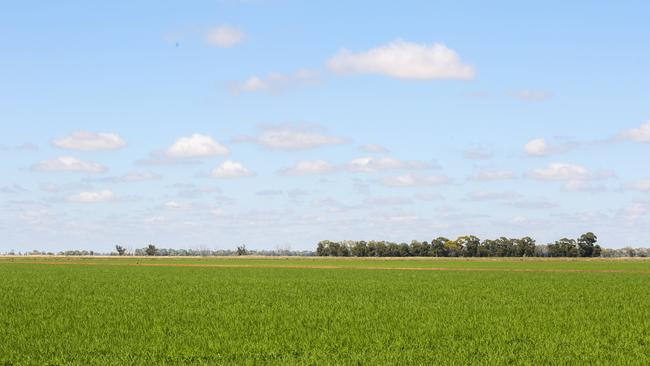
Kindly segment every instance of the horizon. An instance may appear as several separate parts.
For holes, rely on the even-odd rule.
[[[400,3],[355,2],[342,9],[337,3],[309,4],[287,0],[220,1],[179,4],[153,2],[89,4],[79,1],[33,5],[28,2],[7,4],[0,15],[0,29],[5,35],[0,87],[0,160],[0,252],[87,250],[109,253],[117,244],[139,249],[151,243],[161,248],[229,250],[243,244],[253,250],[314,250],[319,240],[382,240],[400,242],[467,235],[489,238],[530,236],[541,244],[594,231],[602,248],[650,247],[650,173],[646,170],[650,148],[650,74],[648,70],[650,28],[646,25],[650,3],[639,2],[627,7],[552,1],[537,5],[503,1],[486,8],[463,2],[434,4],[423,0]]]

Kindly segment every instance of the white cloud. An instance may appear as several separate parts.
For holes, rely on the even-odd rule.
[[[67,156],[63,156],[52,160],[48,160],[40,162],[32,166],[32,170],[44,172],[75,172],[98,173],[106,171],[105,167],[98,163],[93,162],[83,161],[73,157]]]
[[[639,143],[650,143],[650,121],[647,121],[639,127],[625,130],[620,133],[618,137],[621,139],[627,140]]]
[[[116,150],[126,146],[126,142],[117,134],[113,133],[99,133],[83,131],[75,132],[69,136],[55,140],[51,143],[56,147],[66,149],[87,151]]]
[[[547,145],[545,139],[533,139],[524,146],[524,150],[528,156],[544,156],[549,154]]]
[[[549,144],[545,139],[539,138],[531,140],[524,146],[524,150],[527,155],[531,157],[540,157],[563,153],[568,151],[574,147],[574,144],[570,143],[561,144],[555,145]]]
[[[398,159],[390,157],[382,157],[378,158],[372,157],[363,157],[352,160],[348,164],[348,168],[353,172],[360,172],[367,173],[387,170],[404,169],[421,169],[432,168],[433,164],[415,161],[402,161]]]
[[[552,163],[547,167],[533,170],[530,175],[533,178],[540,180],[558,180],[562,181],[583,180],[592,178],[593,174],[586,168],[582,166],[562,163]]]
[[[78,194],[67,197],[69,202],[78,203],[99,203],[113,201],[115,197],[114,193],[109,190],[105,190],[97,192],[82,192]]]
[[[322,160],[317,160],[313,161],[299,161],[293,166],[289,168],[284,169],[279,172],[283,175],[293,176],[325,174],[334,172],[336,170],[334,166],[326,161]]]
[[[327,65],[330,70],[337,73],[354,73],[358,74],[371,73],[402,79],[428,80],[435,79],[473,79],[475,74],[473,67],[462,63],[457,53],[439,42],[431,45],[418,44],[400,40],[396,40],[386,45],[374,48],[364,52],[354,53],[344,49],[328,61]]]
[[[272,73],[265,77],[261,77],[254,75],[242,82],[234,83],[230,84],[230,89],[233,94],[238,94],[244,92],[262,92],[277,93],[293,87],[312,85],[319,83],[319,76],[317,71],[305,69],[302,69],[290,74]]]
[[[516,177],[516,175],[514,172],[507,170],[492,170],[490,171],[481,171],[474,174],[470,177],[471,180],[480,181],[488,181],[501,180],[512,179]]]
[[[564,189],[571,191],[595,191],[602,190],[605,188],[600,186],[596,187],[591,184],[593,180],[609,178],[614,175],[610,172],[599,172],[595,173],[584,167],[579,165],[560,163],[551,163],[545,168],[536,169],[529,173],[529,177],[539,180],[552,181],[566,181]]]
[[[376,144],[367,144],[360,146],[359,149],[364,152],[371,153],[386,153],[390,152],[390,150],[383,146]]]
[[[217,156],[220,156],[229,154],[229,150],[225,147],[217,142],[210,136],[195,133],[189,137],[183,137],[177,140],[166,152],[166,156],[173,158],[191,158]]]
[[[241,163],[232,161],[226,161],[222,163],[212,171],[211,176],[215,178],[233,178],[250,176],[255,175],[248,168],[244,167]]]
[[[626,185],[627,189],[639,191],[644,192],[650,192],[650,180],[640,180],[632,182],[631,182]]]
[[[241,30],[227,25],[223,25],[210,30],[206,36],[206,39],[209,44],[215,45],[221,47],[231,47],[241,42],[245,39],[245,34]]]
[[[535,90],[522,90],[518,91],[509,93],[511,96],[521,100],[528,101],[543,101],[551,99],[554,96],[550,92]]]
[[[410,173],[401,176],[391,177],[386,177],[382,179],[382,183],[387,186],[396,187],[407,187],[428,186],[432,186],[445,184],[449,182],[449,178],[445,176],[438,175],[428,176],[424,176],[418,175],[414,173]]]
[[[321,132],[319,128],[312,126],[284,125],[277,125],[275,126],[263,126],[260,134],[255,137],[249,137],[247,136],[238,138],[237,141],[244,142],[251,142],[256,143],[270,149],[289,151],[305,150],[323,146],[341,144],[345,142],[343,138],[327,135]]]

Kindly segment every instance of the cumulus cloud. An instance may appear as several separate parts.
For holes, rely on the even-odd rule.
[[[314,85],[319,83],[319,75],[317,71],[305,69],[302,69],[289,74],[275,73],[269,74],[265,77],[254,75],[241,82],[231,83],[230,90],[233,94],[237,94],[245,92],[259,92],[278,93],[287,89],[296,87]]]
[[[87,151],[116,150],[125,147],[126,143],[120,135],[113,133],[99,133],[84,131],[73,132],[70,136],[68,136],[52,141],[53,146],[64,149]]]
[[[166,152],[166,156],[173,158],[194,158],[216,156],[221,156],[229,154],[229,150],[225,147],[217,142],[210,136],[195,133],[188,137],[179,138]]]
[[[109,190],[104,190],[97,192],[82,192],[78,194],[67,197],[69,202],[78,203],[99,203],[113,201],[115,197],[114,193]]]
[[[333,165],[326,161],[322,160],[316,160],[312,161],[301,161],[297,162],[294,166],[281,170],[279,174],[290,176],[312,175],[325,174],[334,172],[336,169]]]
[[[327,65],[330,70],[336,73],[363,74],[378,74],[401,79],[425,80],[438,79],[461,79],[466,80],[473,79],[475,75],[473,67],[462,63],[457,53],[443,44],[437,43],[429,45],[412,43],[401,40],[397,40],[388,44],[362,52],[354,53],[344,49],[328,61]]]
[[[372,157],[363,157],[352,160],[348,164],[349,171],[367,173],[387,170],[404,169],[421,169],[434,168],[433,164],[415,161],[404,161],[390,157],[382,157],[378,158]]]
[[[106,171],[106,168],[101,164],[93,162],[83,161],[73,157],[67,156],[63,156],[52,160],[48,160],[40,162],[32,166],[32,170],[44,172],[75,172],[98,173]]]
[[[563,180],[567,181],[572,180],[580,180],[589,179],[594,175],[586,168],[579,165],[560,163],[552,163],[545,168],[536,169],[531,172],[530,176],[536,179],[543,180]]]
[[[565,181],[565,190],[574,191],[589,191],[602,190],[602,187],[595,187],[590,183],[594,180],[612,177],[613,174],[609,172],[593,172],[583,166],[563,163],[551,163],[545,168],[536,169],[529,173],[529,177],[539,180],[548,181]]]
[[[643,124],[637,128],[628,129],[623,131],[619,133],[618,138],[623,140],[627,140],[639,143],[650,143],[650,121],[648,121]]]
[[[271,125],[261,127],[261,131],[258,136],[246,136],[237,138],[236,141],[241,142],[250,142],[255,143],[270,149],[277,150],[291,151],[304,150],[330,145],[343,144],[345,140],[339,137],[328,135],[322,132],[322,129],[315,126],[285,125]]]
[[[488,170],[484,171],[480,171],[470,176],[469,180],[482,181],[488,181],[501,180],[512,179],[516,177],[516,175],[514,172],[507,170]]]
[[[245,177],[254,175],[254,173],[247,168],[242,164],[238,162],[232,161],[225,161],[218,166],[212,171],[211,176],[215,178],[232,178]]]
[[[387,186],[394,187],[408,187],[429,186],[433,186],[445,184],[449,182],[449,178],[445,176],[439,175],[426,176],[418,175],[414,173],[410,173],[400,176],[390,177],[386,177],[382,179],[382,183]]]
[[[560,144],[549,144],[546,140],[541,138],[537,138],[529,141],[524,147],[524,151],[528,156],[533,157],[541,157],[564,153],[570,150],[574,145],[570,143]]]
[[[206,36],[206,40],[209,44],[227,48],[227,47],[231,47],[241,42],[245,39],[245,33],[238,29],[228,25],[222,25],[209,31]]]

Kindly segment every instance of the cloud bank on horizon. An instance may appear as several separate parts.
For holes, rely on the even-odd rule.
[[[288,247],[310,250],[321,239],[383,239],[401,241],[468,234],[484,237],[531,235],[541,242],[596,231],[606,247],[650,246],[646,228],[650,225],[650,90],[650,74],[643,63],[650,55],[644,41],[650,34],[642,15],[650,6],[642,3],[628,9],[611,9],[602,4],[583,9],[566,9],[561,2],[544,3],[544,9],[564,9],[550,13],[533,4],[513,4],[469,11],[457,5],[412,1],[397,9],[374,4],[373,16],[366,15],[368,4],[354,3],[343,14],[333,5],[296,2],[205,2],[163,9],[140,3],[125,15],[118,4],[101,4],[102,17],[80,6],[70,14],[50,4],[39,10],[16,3],[0,16],[8,40],[0,68],[9,71],[0,86],[1,159],[0,200],[0,251],[87,249],[109,251],[116,243],[135,248],[145,246],[231,248],[244,243],[252,248]],[[34,23],[28,13],[57,14],[64,24]],[[602,44],[627,57],[602,57]],[[536,32],[542,23],[562,37]],[[112,15],[120,15],[120,24],[102,24]],[[585,23],[578,29],[573,24],[577,16]],[[439,14],[433,23],[427,14]]]

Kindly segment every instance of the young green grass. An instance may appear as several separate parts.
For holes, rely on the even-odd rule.
[[[252,364],[604,364],[650,364],[650,261],[461,261],[447,260],[401,261],[269,259],[84,259],[0,258],[0,364],[20,365],[43,364]],[[444,271],[358,269],[370,267],[381,268],[452,268]],[[260,266],[264,267],[182,267],[178,264]],[[137,263],[171,264],[175,266],[142,266]],[[304,268],[329,265],[337,269]],[[465,268],[497,270],[460,271]],[[586,272],[567,272],[574,269],[590,270]],[[532,270],[523,273],[512,269]]]

